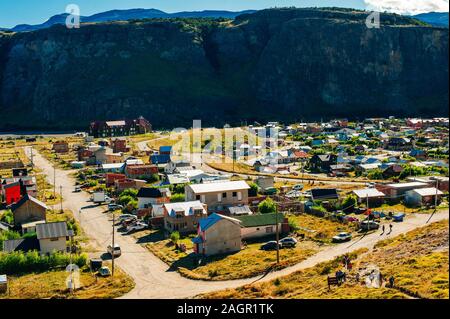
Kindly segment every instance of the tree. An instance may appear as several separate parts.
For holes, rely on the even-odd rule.
[[[170,239],[173,244],[177,245],[178,242],[180,238],[180,233],[176,231],[175,231],[170,234]]]
[[[184,202],[185,200],[185,195],[183,194],[173,194],[170,199],[171,204],[172,203],[179,202]]]
[[[258,192],[258,185],[252,182],[253,183],[249,183],[250,188],[249,191],[249,195],[250,197],[254,197],[257,196]]]
[[[262,214],[276,213],[277,212],[277,208],[276,204],[272,199],[268,198],[267,198],[258,205],[258,211]]]
[[[355,194],[350,194],[343,200],[342,205],[342,209],[345,211],[353,209],[356,206],[357,202],[357,198]]]

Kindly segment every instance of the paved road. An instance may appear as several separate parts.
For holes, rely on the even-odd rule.
[[[395,236],[425,225],[430,215],[417,214],[406,219],[403,223],[395,224],[393,231],[390,235],[382,236],[378,233],[368,235],[360,239],[356,239],[349,243],[328,247],[317,254],[294,266],[269,274],[262,279],[258,277],[240,280],[211,282],[190,280],[180,276],[177,272],[169,270],[166,264],[138,244],[133,237],[116,233],[116,241],[121,247],[123,254],[116,260],[118,265],[136,281],[136,288],[122,298],[187,298],[203,293],[229,288],[233,288],[259,280],[264,281],[270,280],[282,275],[286,275],[298,270],[313,266],[318,263],[329,260],[335,257],[363,247],[372,248],[379,240]],[[110,243],[112,231],[112,223],[110,217],[104,212],[104,208],[92,205],[89,201],[89,196],[86,192],[73,193],[75,179],[71,177],[72,171],[56,169],[56,187],[62,186],[63,203],[64,207],[70,209],[74,212],[75,218],[79,220],[83,229],[92,241],[92,245],[99,250],[99,254],[105,250],[106,246]],[[47,177],[49,182],[53,184],[53,166],[39,154],[34,151],[34,164],[40,168]],[[430,222],[447,219],[449,215],[448,211],[443,211],[434,215]],[[31,148],[27,147],[25,151],[29,155]]]

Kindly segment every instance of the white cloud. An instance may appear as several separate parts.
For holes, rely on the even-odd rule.
[[[368,10],[373,11],[378,11],[382,12],[384,11],[396,13],[401,14],[416,14],[428,12],[440,12],[449,11],[449,0],[364,0]]]

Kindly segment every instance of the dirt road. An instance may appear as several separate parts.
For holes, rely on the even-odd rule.
[[[187,298],[202,293],[236,287],[256,281],[259,277],[240,280],[211,282],[190,280],[180,276],[177,272],[169,270],[168,266],[158,258],[139,245],[133,237],[116,233],[116,241],[121,247],[123,255],[116,259],[117,264],[135,280],[136,288],[122,298]],[[72,171],[56,169],[56,183],[57,189],[62,185],[63,206],[73,211],[76,219],[80,220],[81,226],[92,241],[92,245],[99,250],[99,255],[106,250],[106,246],[110,243],[112,231],[112,221],[105,211],[105,207],[99,207],[89,202],[89,196],[86,192],[73,193],[75,180],[71,175]],[[363,247],[372,248],[379,240],[395,236],[425,225],[430,216],[418,214],[407,218],[403,223],[395,224],[392,233],[387,236],[382,236],[378,233],[371,234],[351,242],[329,247],[315,255],[296,265],[267,275],[260,281],[265,281],[303,269]],[[34,150],[34,164],[46,174],[49,182],[53,184],[53,165]],[[447,219],[449,215],[448,210],[435,214],[429,222]],[[30,155],[30,147],[25,147],[26,154]]]

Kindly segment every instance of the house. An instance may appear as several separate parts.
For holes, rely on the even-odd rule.
[[[334,188],[316,188],[310,190],[312,199],[314,201],[318,200],[323,201],[338,200],[339,196],[336,189]]]
[[[26,238],[23,238],[11,240],[5,240],[3,243],[3,251],[9,253],[17,251],[25,252],[32,251],[40,251],[40,249],[39,240],[35,237],[30,237]]]
[[[100,170],[104,173],[113,173],[118,174],[123,172],[125,164],[123,163],[112,163],[108,164],[103,164],[100,166]]]
[[[427,152],[424,150],[417,149],[413,149],[409,152],[409,156],[413,157],[419,160],[425,160],[427,157]]]
[[[128,179],[128,178],[124,180],[115,180],[114,187],[116,192],[120,193],[126,189],[132,188],[138,190],[146,185],[147,182],[145,180],[133,179]]]
[[[376,184],[375,187],[378,190],[382,192],[386,195],[386,198],[392,199],[396,199],[401,200],[403,196],[406,192],[414,189],[425,188],[429,187],[430,186],[426,183],[418,182],[410,182],[406,183],[402,183],[380,184]]]
[[[315,171],[329,172],[330,170],[330,166],[332,165],[336,165],[337,163],[337,156],[333,154],[318,155],[316,154],[310,159],[309,164],[310,168]]]
[[[112,148],[114,153],[125,153],[129,151],[130,149],[131,148],[127,147],[127,140],[124,138],[111,138],[111,142],[110,144]]]
[[[369,204],[369,207],[376,207],[381,205],[386,195],[382,192],[378,190],[375,188],[366,188],[364,189],[353,190],[353,194],[357,195],[357,199],[359,204],[363,203],[365,204]]]
[[[428,187],[426,188],[415,189],[405,192],[405,201],[407,205],[416,206],[420,206],[430,204],[434,204],[436,201],[439,205],[443,192],[434,187]]]
[[[272,176],[258,176],[255,181],[259,188],[263,191],[264,191],[268,188],[273,188],[274,186],[274,177]]]
[[[73,236],[73,232],[67,229],[67,222],[53,222],[49,223],[40,224],[36,225],[36,230],[37,238],[39,241],[40,250],[41,254],[47,254],[55,252],[67,252],[67,246],[66,242]]]
[[[69,150],[69,144],[65,141],[57,141],[53,143],[52,148],[55,153],[67,153]]]
[[[0,185],[0,188],[3,200],[6,204],[6,205],[10,205],[19,201],[21,198],[23,194],[23,187],[22,187],[20,182],[12,182],[14,183],[4,184]]]
[[[189,179],[186,175],[180,174],[167,174],[165,180],[163,184],[168,185],[187,184],[191,181]]]
[[[385,148],[389,150],[400,151],[405,151],[409,150],[413,147],[412,143],[410,139],[405,137],[390,137],[386,143],[385,144]]]
[[[131,120],[102,121],[90,122],[89,135],[93,136],[94,138],[105,137],[126,136],[130,135],[143,134],[151,132],[152,128],[150,123],[146,119],[141,116],[137,119]]]
[[[46,220],[46,211],[50,208],[46,204],[27,194],[20,199],[17,203],[15,203],[11,206],[11,210],[13,214],[14,220],[14,225],[20,225],[31,222],[35,221]]]
[[[223,181],[219,182],[215,182],[200,184],[186,185],[185,190],[186,200],[189,201],[198,200],[207,205],[210,212],[223,212],[227,207],[232,206],[244,205],[248,204],[248,191],[250,187],[245,181]]]
[[[242,240],[254,239],[257,238],[274,235],[276,234],[276,225],[278,220],[278,229],[280,234],[283,230],[282,223],[286,223],[283,214],[279,213],[273,213],[271,214],[258,214],[241,216],[237,216],[233,217],[241,222],[241,236]]]
[[[197,237],[193,238],[192,241],[194,245],[194,253],[201,254],[207,256],[237,252],[241,249],[241,221],[237,219],[214,213],[208,217],[200,220],[198,226]]]
[[[192,169],[191,163],[188,161],[176,161],[170,160],[167,164],[164,169],[164,172],[167,174],[181,173],[184,170],[188,169]]]
[[[127,178],[126,177],[124,174],[114,173],[108,173],[106,174],[105,175],[105,181],[106,187],[109,187],[114,186],[116,180],[119,181],[123,181]]]
[[[148,208],[150,205],[154,205],[166,203],[170,203],[170,199],[171,193],[169,189],[167,188],[142,187],[138,192],[137,196],[138,202],[138,209],[144,208]]]
[[[398,176],[404,169],[401,165],[396,164],[392,164],[383,170],[382,174],[385,179],[386,179]]]
[[[19,183],[21,188],[21,193],[22,195],[27,194],[31,196],[36,197],[37,195],[37,190],[36,177],[34,176],[20,176],[22,177],[17,177],[7,178],[3,179],[0,186],[0,191],[4,192],[3,191],[5,186],[8,185],[13,184],[12,188],[13,187],[18,185],[15,183]],[[13,190],[9,190],[13,193],[17,193],[17,188]],[[6,196],[4,193],[2,195]],[[9,195],[12,196],[14,195]]]
[[[170,232],[177,231],[181,233],[189,233],[196,232],[200,219],[207,217],[207,207],[199,201],[186,201],[188,202],[168,203],[163,204],[164,218],[164,228]]]
[[[136,164],[134,165],[126,165],[125,168],[125,175],[129,178],[134,178],[147,179],[152,177],[153,175],[158,174],[158,170],[157,166],[149,164],[144,164],[142,165]]]

